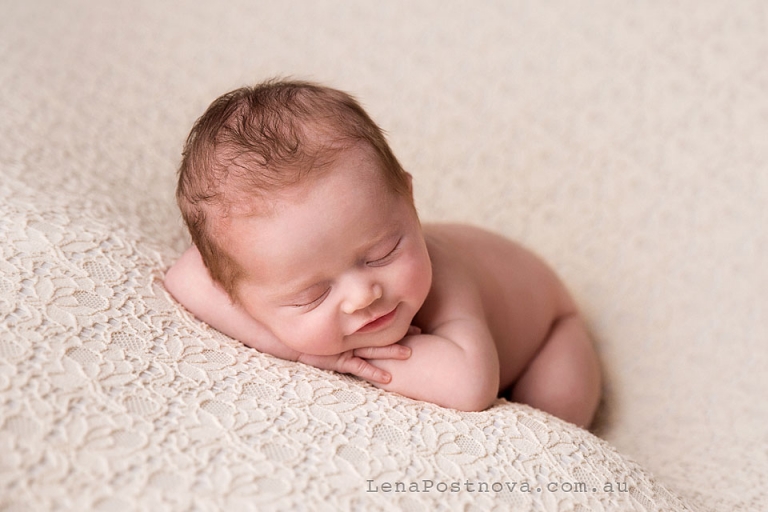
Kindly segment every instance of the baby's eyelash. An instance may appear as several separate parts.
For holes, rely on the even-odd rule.
[[[385,262],[388,258],[392,257],[397,250],[400,246],[402,240],[402,236],[401,238],[399,238],[397,242],[390,252],[388,254],[381,258],[369,262],[369,264],[380,264]]]
[[[299,308],[308,307],[320,302],[323,298],[324,299],[327,294],[330,290],[330,288],[328,288],[319,296],[311,301],[304,303],[291,304],[290,306],[292,307]]]

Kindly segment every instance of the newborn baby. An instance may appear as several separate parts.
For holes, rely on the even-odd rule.
[[[513,242],[473,226],[420,223],[413,200],[411,175],[402,169],[380,130],[353,98],[337,90],[305,82],[274,81],[230,92],[215,101],[193,127],[185,146],[176,197],[194,243],[166,274],[165,286],[189,311],[218,330],[265,353],[359,376],[386,390],[458,410],[479,411],[489,407],[501,393],[586,428],[591,422],[600,398],[600,372],[596,354],[576,306],[558,277],[537,257]]]

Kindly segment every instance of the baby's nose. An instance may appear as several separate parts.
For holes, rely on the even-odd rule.
[[[355,312],[368,307],[375,301],[382,297],[383,293],[382,287],[377,283],[365,283],[367,284],[357,286],[352,289],[347,297],[342,304],[342,311],[347,314],[351,314]]]

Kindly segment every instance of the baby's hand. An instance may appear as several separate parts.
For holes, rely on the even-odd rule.
[[[409,358],[411,354],[411,348],[396,343],[381,347],[368,347],[347,351],[337,355],[322,356],[303,354],[299,356],[298,361],[323,369],[335,371],[341,373],[348,373],[369,381],[373,383],[388,384],[391,380],[391,374],[369,363],[368,359],[389,359],[404,360]],[[406,335],[420,334],[421,330],[412,325]]]

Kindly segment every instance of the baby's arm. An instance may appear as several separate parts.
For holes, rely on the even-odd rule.
[[[391,378],[388,372],[370,364],[367,359],[391,358],[400,359],[409,357],[410,350],[398,344],[382,347],[374,347],[358,351],[366,358],[360,357],[357,352],[350,351],[331,356],[319,356],[304,354],[292,349],[285,345],[265,326],[253,318],[232,302],[227,294],[211,278],[195,246],[191,246],[167,272],[164,282],[166,289],[188,310],[198,318],[225,334],[257,350],[286,360],[299,361],[323,369],[352,374],[375,383],[388,383]]]
[[[444,407],[467,411],[480,411],[489,407],[496,399],[499,387],[499,359],[493,340],[484,320],[479,317],[462,317],[444,323],[427,334],[408,336],[400,343],[412,349],[411,357],[406,360],[377,360],[375,365],[392,373],[392,382],[378,387],[416,399],[435,403]]]

